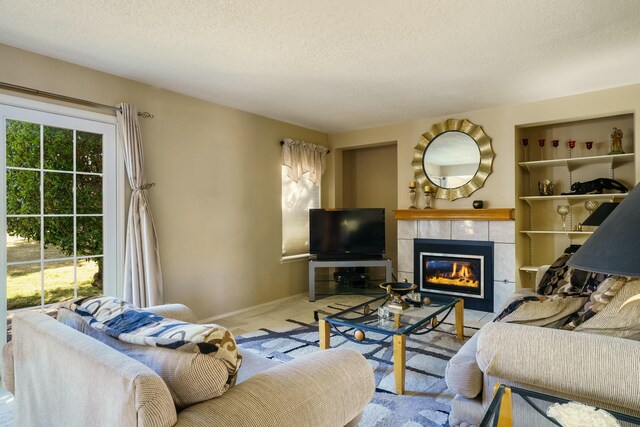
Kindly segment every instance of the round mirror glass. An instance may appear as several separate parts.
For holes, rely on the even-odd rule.
[[[425,174],[432,183],[439,187],[449,189],[461,187],[469,182],[475,176],[480,164],[480,151],[475,140],[464,132],[455,130],[442,133],[433,139],[426,148],[423,158],[423,166]]]

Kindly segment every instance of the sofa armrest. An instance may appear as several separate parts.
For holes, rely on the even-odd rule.
[[[182,304],[166,304],[144,308],[145,311],[151,312],[158,315],[163,317],[185,322],[192,323],[197,323],[197,319],[194,313],[191,309],[186,306]]]
[[[68,427],[94,425],[135,426],[173,426],[177,417],[169,391],[161,378],[149,368],[102,343],[67,326],[46,315],[34,311],[15,314],[13,321],[13,350],[15,370],[15,426],[63,426]]]
[[[371,399],[375,390],[373,371],[366,359],[359,353],[352,350],[342,349],[331,349],[316,352],[312,354],[271,368],[248,379],[244,382],[230,389],[222,396],[187,408],[179,413],[177,426],[208,426],[211,419],[216,421],[216,426],[313,427],[328,427],[343,426],[356,417]]]
[[[574,396],[636,411],[640,404],[640,342],[631,340],[607,336],[498,322],[485,325],[479,332],[477,352],[478,365],[484,374],[529,386],[555,391],[559,394]]]
[[[4,389],[8,391],[13,395],[15,391],[14,368],[14,362],[13,349],[14,341],[10,341],[3,346],[2,353],[2,385]]]
[[[478,366],[476,357],[478,333],[472,336],[452,358],[448,361],[445,371],[445,380],[447,385],[450,390],[457,394],[467,398],[475,398],[482,390],[483,378],[483,374]]]

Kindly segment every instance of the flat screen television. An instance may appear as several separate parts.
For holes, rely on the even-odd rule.
[[[310,253],[320,259],[368,259],[381,258],[385,250],[385,208],[346,208],[344,209],[310,209],[309,216],[310,233],[309,237]]]

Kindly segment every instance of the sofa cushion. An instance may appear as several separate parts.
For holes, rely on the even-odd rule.
[[[616,295],[622,288],[626,282],[626,278],[617,276],[612,276],[603,281],[596,290],[592,292],[584,305],[562,328],[566,330],[573,330],[578,326],[586,321],[601,311]]]
[[[481,392],[482,388],[483,374],[477,364],[476,355],[478,334],[474,334],[448,362],[445,371],[445,380],[449,389],[455,393],[468,398],[473,398]]]
[[[167,385],[178,410],[189,406],[222,395],[229,387],[229,375],[228,370],[223,361],[205,354],[183,352],[165,348],[132,344],[117,340],[92,327],[79,315],[67,309],[61,308],[58,314],[59,321],[104,343],[126,355],[146,365],[159,375]]]
[[[640,280],[631,280],[622,279],[626,282],[612,297],[606,305],[598,307],[594,315],[576,327],[575,331],[606,335],[629,339],[640,340],[640,305],[637,304],[624,307],[621,311],[620,309],[626,300],[636,295],[640,294]]]
[[[574,253],[564,253],[557,259],[545,270],[540,279],[536,284],[536,292],[543,295],[566,294],[589,293],[594,291],[607,276],[605,274],[589,272],[569,267],[568,262]]]

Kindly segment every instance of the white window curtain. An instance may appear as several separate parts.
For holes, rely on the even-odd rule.
[[[326,166],[326,155],[329,150],[325,147],[301,141],[286,138],[283,141],[283,165],[288,168],[287,176],[295,182],[299,182],[303,175],[308,173],[307,179],[315,185],[320,187],[321,181],[321,177],[325,170]]]
[[[309,244],[308,240],[309,234],[309,209],[320,207],[320,191],[321,177],[325,169],[327,148],[306,142],[286,139],[283,141],[282,160],[282,260],[290,260],[307,256],[309,251]]]
[[[163,304],[163,285],[157,236],[146,192],[153,184],[144,184],[144,157],[137,111],[136,107],[122,102],[116,112],[120,139],[123,146],[125,164],[130,186],[132,190],[127,223],[124,276],[124,299],[129,302],[139,307],[146,307]]]

